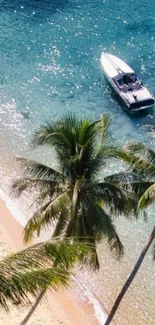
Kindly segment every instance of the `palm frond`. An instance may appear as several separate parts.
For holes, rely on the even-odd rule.
[[[94,191],[94,199],[96,196],[96,200],[102,201],[105,208],[108,208],[113,215],[123,215],[121,214],[128,216],[136,209],[137,201],[131,191],[124,190],[124,189],[112,183],[106,182],[98,182],[100,183],[96,183],[94,187],[91,191],[92,191],[92,197]]]
[[[60,285],[67,286],[70,274],[64,270],[59,270],[59,268],[55,269],[55,271],[51,268],[31,270],[26,270],[24,273],[21,269],[20,272],[15,266],[14,271],[11,275],[4,276],[3,272],[0,272],[0,305],[8,310],[10,306],[10,302],[16,304],[24,304],[29,302],[29,293],[36,298],[40,291],[45,289],[51,285],[56,290]],[[1,261],[0,264],[1,266]],[[5,273],[5,268],[4,271]]]
[[[155,183],[149,187],[148,188],[143,194],[140,199],[138,203],[138,210],[143,209],[147,207],[155,201]]]
[[[92,141],[88,148],[87,146],[81,160],[81,164],[82,166],[80,175],[84,175],[85,177],[88,181],[93,180],[96,178],[100,170],[107,164],[109,159],[114,158],[118,158],[120,153],[119,149],[109,144],[110,145],[100,145],[100,149],[96,142],[92,143]]]
[[[86,214],[87,222],[94,231],[96,240],[101,240],[101,238],[105,236],[108,238],[108,242],[110,249],[111,250],[115,252],[120,258],[123,253],[123,246],[119,237],[117,233],[114,225],[110,217],[101,207],[97,202],[93,202],[93,200],[90,200],[89,203],[89,211],[88,209],[89,214]]]
[[[97,125],[100,121],[101,120],[93,122],[91,119],[87,118],[85,119],[80,119],[78,122],[76,130],[76,135],[77,135],[76,139],[77,143],[81,146],[85,145],[89,140],[94,140],[94,139],[96,136],[96,130],[94,130],[96,123]]]
[[[40,128],[35,134],[34,141],[36,145],[44,145],[48,144],[52,145],[57,153],[57,157],[60,164],[62,168],[63,173],[67,176],[73,178],[77,175],[83,175],[90,165],[89,162],[92,162],[96,155],[96,149],[100,140],[100,143],[108,144],[109,140],[109,132],[108,128],[110,123],[110,117],[107,115],[103,115],[99,120],[94,122],[90,119],[80,119],[69,113],[68,115],[55,122]]]
[[[32,188],[34,186],[34,182],[32,181],[31,183],[31,180],[27,179],[23,178],[25,179],[18,179],[14,180],[14,181],[11,187],[11,195],[13,195],[13,196],[18,198],[19,197],[20,197],[22,193],[30,187]]]
[[[79,123],[79,122],[78,118],[71,114],[68,114],[68,115],[53,123],[49,123],[46,125],[41,127],[35,134],[33,140],[33,144],[37,146],[40,145],[48,145],[53,146],[57,154],[57,157],[61,163],[61,165],[63,161],[62,158],[63,156],[64,161],[69,160],[71,155],[72,155],[72,152],[75,152],[76,135]]]
[[[74,238],[64,238],[66,239],[55,238],[52,239],[52,244],[55,240],[55,245],[56,251],[54,264],[61,265],[67,269],[68,270],[72,267],[73,267],[76,262],[83,262],[83,257],[90,254],[93,248],[93,245],[87,241],[83,242],[80,237],[75,236]],[[53,256],[53,254],[52,250],[49,250],[47,245],[47,251],[46,251],[49,256]],[[58,245],[59,242],[59,247]]]
[[[109,143],[108,145],[104,145],[104,143],[103,143],[101,148],[102,154],[103,159],[108,159],[113,158],[118,159],[118,158],[124,161],[128,160],[127,159],[127,157],[126,152],[117,145],[113,145]]]
[[[134,173],[128,172],[121,172],[123,173],[119,173],[108,176],[104,178],[105,182],[108,183],[112,184],[118,187],[121,191],[125,191],[126,194],[129,195],[130,200],[132,199],[131,203],[133,204],[133,211],[135,211],[135,207],[138,202],[138,192],[139,194],[140,189],[136,184],[138,185],[138,182],[140,185],[141,181],[143,184],[142,178],[141,176]],[[137,196],[132,196],[136,194]]]
[[[78,118],[74,115],[70,113],[60,119],[56,120],[56,121],[51,123],[47,123],[47,124],[42,126],[36,131],[32,140],[32,144],[35,146],[44,145],[48,145],[56,147],[62,144],[66,149],[66,147],[70,148],[70,141],[72,141],[72,139],[73,131],[78,124]]]
[[[116,173],[112,175],[110,175],[104,178],[105,181],[108,182],[118,184],[129,184],[136,181],[140,181],[142,180],[142,176],[139,175],[135,173],[131,172],[119,172],[121,173]]]
[[[67,211],[61,211],[59,214],[58,220],[52,235],[53,238],[64,234],[66,228],[68,223],[68,219],[69,219],[68,213],[65,212]]]
[[[96,125],[98,129],[99,129],[101,134],[101,138],[103,139],[105,133],[108,133],[109,135],[109,129],[111,122],[111,118],[110,114],[101,114],[100,119],[97,121],[95,122],[97,122]]]
[[[130,188],[134,194],[136,194],[138,201],[141,197],[145,192],[146,191],[155,184],[155,182],[151,182],[143,180],[141,181],[137,181],[130,183]]]
[[[97,146],[98,146],[97,151],[98,153],[98,148],[100,151],[100,146],[101,146],[103,142],[105,145],[110,142],[109,141],[111,138],[111,133],[109,129],[111,122],[111,118],[109,114],[103,114],[99,117],[101,118],[93,123],[92,124],[93,128],[98,137],[98,141],[99,139]]]
[[[18,198],[23,192],[27,190],[31,190],[31,191],[37,188],[40,190],[40,194],[38,199],[40,200],[44,198],[44,199],[48,196],[53,196],[51,195],[58,193],[61,189],[61,192],[64,188],[63,184],[54,180],[52,181],[46,179],[42,179],[24,178],[20,178],[22,179],[17,179],[13,181],[13,183],[11,187],[11,195]]]
[[[58,220],[60,212],[62,211],[68,215],[71,202],[70,201],[69,191],[65,191],[58,196],[48,202],[43,206],[36,212],[34,214],[30,219],[24,229],[24,241],[26,242],[32,239],[33,236],[36,231],[39,237],[41,229],[50,225],[54,220]]]
[[[87,158],[82,160],[82,163],[84,167],[83,170],[83,175],[85,169],[85,176],[88,180],[92,179],[93,180],[98,174],[101,169],[108,164],[109,160],[113,158],[116,159],[120,159],[126,161],[126,155],[122,149],[115,145],[111,145],[110,143],[105,144],[103,141],[100,145],[95,142],[92,147],[92,142],[89,150],[90,154],[86,157]]]
[[[69,166],[70,169],[73,169],[75,175],[79,175],[81,178],[84,174],[86,178],[87,176],[87,172],[92,165],[97,166],[98,160],[99,159],[95,159],[97,154],[96,149],[97,146],[98,148],[98,143],[100,139],[101,135],[101,131],[100,120],[93,123],[92,122],[91,120],[83,120],[85,121],[80,121],[80,127],[77,132],[76,135],[75,152],[72,152],[71,163]],[[104,141],[107,136],[106,133],[106,125],[105,127],[105,136]],[[94,161],[95,160],[95,165],[94,163],[93,165]],[[103,136],[102,134],[102,138],[103,140]],[[99,147],[98,150],[99,152]]]
[[[88,254],[91,250],[91,246],[85,245],[75,240],[74,242],[67,240],[63,241],[58,238],[57,239],[35,245],[29,248],[27,248],[15,254],[9,256],[0,261],[0,305],[6,309],[9,309],[9,302],[16,303],[25,303],[29,302],[29,294],[37,296],[40,291],[45,289],[51,285],[56,290],[60,285],[67,286],[70,274],[69,269],[78,261],[83,259],[83,254]],[[57,266],[54,266],[55,262]]]
[[[147,148],[145,144],[141,142],[137,141],[133,141],[131,142],[126,145],[125,144],[125,149],[126,149],[132,152],[137,154],[142,153],[144,154],[147,150]]]
[[[140,174],[144,174],[144,175],[149,177],[153,176],[154,178],[155,174],[155,152],[147,147],[145,144],[138,142],[132,142],[134,143],[129,143],[125,148],[126,153],[129,158],[129,162],[132,170]]]
[[[29,175],[31,178],[42,179],[46,179],[56,181],[61,181],[63,180],[63,176],[62,173],[56,170],[51,167],[47,166],[36,161],[27,159],[22,157],[16,157],[16,159],[20,164],[22,168],[23,173],[28,177]]]
[[[141,176],[134,173],[119,173],[117,174],[111,175],[105,178],[104,178],[106,182],[109,182],[118,186],[120,187],[118,188],[123,188],[124,190],[132,192],[134,194],[136,194],[138,201],[140,198],[148,188],[154,184],[155,184],[155,181],[147,181],[147,179]]]

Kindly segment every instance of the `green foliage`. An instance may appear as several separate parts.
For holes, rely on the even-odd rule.
[[[149,181],[148,179],[149,178],[144,175],[143,176],[135,173],[135,169],[134,168],[134,172],[125,172],[117,174],[116,174],[106,177],[106,181],[110,181],[114,184],[128,191],[130,191],[131,195],[135,195],[136,194],[135,200],[137,201],[137,205],[141,197],[151,186],[151,189],[154,183],[153,181]]]
[[[155,201],[155,182],[153,185],[149,186],[149,188],[144,192],[139,201],[138,206],[138,210],[143,209],[147,207],[152,203]]]
[[[144,144],[136,141],[127,145],[125,149],[128,157],[130,157],[129,161],[130,167],[129,166],[130,174],[130,178],[128,178],[128,188],[130,185],[130,189],[136,194],[139,201],[138,204],[138,212],[143,209],[147,208],[149,205],[155,201],[155,153]],[[124,175],[124,180],[127,179],[126,175]]]
[[[10,302],[16,304],[29,302],[30,294],[35,297],[37,297],[41,290],[46,290],[47,287],[52,286],[55,290],[61,286],[68,286],[69,278],[71,273],[70,268],[72,268],[76,262],[83,261],[84,256],[89,253],[92,249],[91,245],[87,245],[81,244],[78,240],[72,241],[68,239],[62,241],[58,237],[49,241],[32,246],[9,256],[0,261],[0,305],[7,310],[10,308]]]
[[[126,154],[128,158],[128,161],[130,165],[130,169],[138,174],[144,177],[148,177],[150,180],[150,177],[154,177],[155,175],[155,152],[147,147],[146,145],[140,142],[134,141],[136,142],[129,143],[125,148]]]
[[[58,170],[55,170],[38,162],[22,158],[18,158],[22,168],[25,178],[16,181],[13,186],[13,190],[18,196],[26,189],[32,189],[37,187],[39,191],[38,199],[39,207],[27,224],[25,228],[25,241],[30,240],[34,233],[40,234],[41,229],[48,226],[57,221],[53,236],[57,235],[65,237],[77,237],[83,241],[91,242],[94,246],[94,252],[90,261],[98,268],[96,246],[96,242],[104,236],[107,237],[110,248],[121,255],[123,248],[113,223],[113,216],[124,214],[128,215],[132,213],[135,202],[135,199],[131,192],[116,184],[109,179],[98,180],[99,174],[112,158],[128,160],[130,155],[113,144],[109,130],[110,120],[109,115],[102,115],[100,119],[94,122],[90,119],[81,119],[69,113],[68,115],[55,122],[43,126],[36,131],[32,141],[33,146],[48,146],[54,148],[56,154]]]

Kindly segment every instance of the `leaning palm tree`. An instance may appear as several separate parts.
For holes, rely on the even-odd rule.
[[[32,238],[35,233],[39,236],[40,232],[44,227],[51,226],[52,223],[57,223],[51,236],[77,237],[84,241],[90,241],[94,248],[90,261],[97,269],[99,264],[96,248],[96,244],[104,236],[108,237],[108,242],[111,250],[115,250],[120,256],[123,251],[123,246],[116,231],[113,221],[113,217],[121,214],[130,215],[133,208],[133,204],[134,200],[132,195],[118,186],[104,179],[100,174],[101,171],[106,171],[107,165],[113,158],[121,158],[126,159],[124,152],[116,145],[112,144],[109,130],[110,120],[109,116],[103,115],[98,121],[94,122],[90,119],[81,119],[70,114],[65,117],[41,127],[35,133],[32,142],[34,146],[47,146],[52,149],[54,148],[56,155],[56,165],[53,169],[52,162],[47,165],[34,161],[22,158],[18,158],[22,166],[24,173],[24,177],[14,182],[13,187],[14,194],[20,195],[24,190],[29,189],[33,190],[37,188],[39,192],[37,199],[38,207],[26,226],[24,232],[24,238],[26,242]]]
[[[34,245],[19,252],[10,255],[4,258],[0,262],[0,306],[4,308],[8,311],[10,307],[10,303],[17,304],[27,304],[30,300],[30,296],[37,297],[41,290],[44,291],[50,286],[55,290],[61,286],[67,286],[69,282],[69,278],[71,273],[70,269],[77,262],[82,260],[84,254],[88,253],[91,247],[85,246],[77,241],[72,242],[69,240],[60,240],[59,237],[45,242]]]
[[[129,158],[130,165],[130,169],[128,173],[124,173],[112,176],[110,179],[112,181],[116,184],[126,188],[130,188],[139,198],[138,206],[137,211],[137,216],[140,211],[146,208],[155,201],[155,152],[142,143],[138,142],[133,142],[126,147],[127,152],[126,152]],[[149,238],[138,259],[132,271],[120,292],[110,312],[104,325],[109,325],[111,322],[124,296],[132,282],[139,269],[148,250],[153,242],[153,259],[155,259],[155,226],[154,226]]]

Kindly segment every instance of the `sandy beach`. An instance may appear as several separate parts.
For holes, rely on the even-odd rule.
[[[31,318],[28,323],[30,325],[43,325],[41,324],[50,325],[81,325],[85,324],[92,325],[98,325],[99,323],[95,318],[94,313],[93,306],[87,302],[84,303],[78,299],[76,295],[74,285],[72,284],[67,291],[62,289],[57,292],[49,292],[46,297],[38,307]],[[22,240],[23,227],[19,224],[11,214],[4,201],[0,199],[0,257],[1,259],[9,253],[14,252],[23,248],[24,248]],[[29,310],[30,306],[20,308],[13,306],[8,314],[2,308],[0,315],[0,324],[3,324],[4,322],[9,325],[18,325],[23,319]]]

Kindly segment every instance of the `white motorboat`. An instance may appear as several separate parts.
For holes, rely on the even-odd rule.
[[[123,101],[130,112],[136,112],[144,110],[148,110],[148,109],[153,107],[154,103],[154,99],[142,82],[131,68],[123,61],[117,57],[108,53],[102,52],[101,57],[101,64],[102,68],[112,87],[119,96]]]

